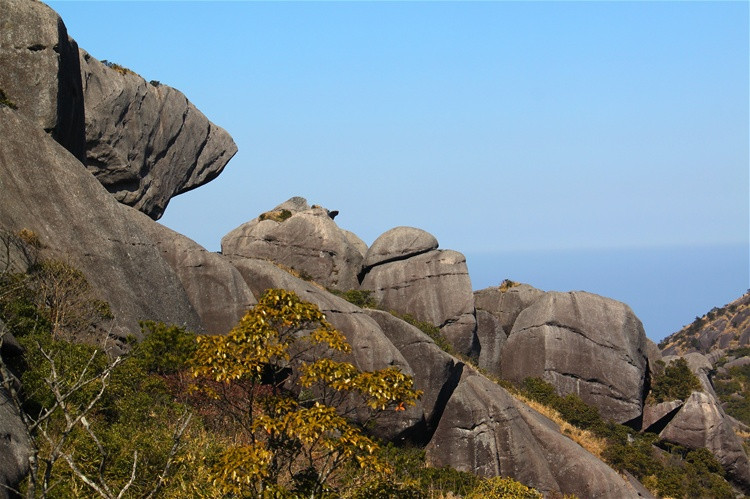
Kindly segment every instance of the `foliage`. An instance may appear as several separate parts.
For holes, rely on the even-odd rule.
[[[334,289],[328,289],[328,291],[337,296],[342,298],[351,303],[361,308],[377,308],[377,302],[371,296],[373,292],[370,290],[362,290],[354,289],[345,291],[341,291]]]
[[[495,477],[482,481],[470,494],[466,495],[466,499],[540,499],[544,496],[532,488],[526,486],[517,481],[507,477]]]
[[[390,313],[395,316],[416,327],[429,336],[436,344],[439,347],[446,352],[453,355],[456,354],[452,346],[441,332],[439,327],[427,321],[422,321],[409,314],[404,314],[391,310]]]
[[[699,379],[693,374],[684,358],[679,358],[665,366],[663,361],[657,361],[657,367],[652,378],[652,384],[650,393],[647,402],[654,404],[672,400],[686,400],[693,391],[702,391]]]
[[[270,220],[281,223],[292,217],[292,212],[287,209],[282,209],[278,210],[266,212],[259,215],[259,221]]]
[[[197,348],[196,335],[182,327],[151,321],[142,321],[140,324],[144,338],[135,348],[136,357],[144,370],[150,373],[164,374],[173,374],[185,369],[187,362],[193,355]]]
[[[238,495],[263,495],[292,492],[314,496],[324,494],[332,477],[346,462],[355,461],[360,467],[377,472],[385,471],[387,467],[377,456],[378,444],[346,417],[358,414],[363,425],[385,409],[404,410],[406,405],[413,405],[420,393],[414,390],[412,379],[393,367],[372,372],[361,371],[343,358],[351,349],[344,336],[333,328],[316,306],[302,301],[292,292],[277,289],[267,291],[227,336],[199,336],[197,349],[192,362],[192,370],[203,391],[232,416],[238,430],[242,430],[242,442],[222,452],[211,473],[213,482],[222,493]],[[243,400],[237,400],[236,394],[242,394]]]
[[[107,60],[101,60],[102,64],[103,64],[109,68],[114,70],[123,75],[136,75],[136,73],[128,68]]]
[[[630,472],[652,491],[664,497],[730,497],[731,486],[723,479],[724,471],[714,456],[706,449],[689,450],[678,446],[659,441],[658,436],[651,433],[639,433],[626,426],[603,420],[596,409],[586,405],[577,395],[569,394],[564,397],[557,394],[553,386],[539,378],[527,378],[522,383],[521,394],[556,410],[565,421],[579,428],[592,431],[594,435],[605,440],[606,444],[601,457],[616,470]],[[684,375],[679,371],[677,376],[672,372],[667,379],[683,379]],[[676,384],[668,382],[668,387]]]
[[[725,372],[716,374],[713,379],[714,387],[725,411],[730,415],[746,424],[750,424],[750,364],[738,366],[732,366]],[[737,357],[746,356],[750,350],[746,347],[731,351],[727,353]]]
[[[2,89],[0,89],[0,106],[5,106],[9,107],[14,110],[18,108],[17,107],[10,99],[8,99],[6,95]]]
[[[509,279],[504,279],[501,283],[499,287],[499,291],[501,292],[505,292],[511,289],[512,288],[520,285],[520,283]]]

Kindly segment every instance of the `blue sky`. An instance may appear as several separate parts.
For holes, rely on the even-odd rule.
[[[111,60],[183,91],[211,120],[231,132],[240,151],[216,181],[172,200],[162,222],[215,251],[223,234],[294,195],[341,212],[336,222],[370,243],[380,234],[399,224],[419,227],[436,235],[442,247],[466,253],[475,288],[496,284],[507,276],[546,289],[587,289],[628,302],[645,323],[648,335],[657,340],[710,309],[738,297],[750,286],[748,272],[749,191],[748,2],[80,2],[49,2],[61,14],[72,37],[95,57]],[[625,255],[636,259],[625,272],[614,271]],[[592,252],[602,255],[601,267],[591,268]],[[661,254],[661,264],[646,264],[647,255]],[[525,270],[529,261],[537,262],[533,274]],[[647,270],[672,265],[670,272]],[[670,296],[670,307],[658,300]]]

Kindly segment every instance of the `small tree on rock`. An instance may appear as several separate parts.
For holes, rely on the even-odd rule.
[[[377,443],[346,416],[366,412],[373,417],[385,410],[404,410],[406,405],[414,405],[421,392],[413,389],[413,380],[394,367],[371,372],[362,371],[343,358],[351,349],[343,334],[332,327],[317,306],[301,301],[295,293],[277,289],[268,290],[227,336],[198,336],[198,348],[193,359],[193,372],[203,392],[211,396],[244,432],[238,439],[238,443],[221,454],[213,468],[214,483],[223,493],[241,496],[279,496],[290,493],[316,497],[324,493],[333,474],[346,463],[354,461],[363,467],[382,472],[386,466],[376,458]]]

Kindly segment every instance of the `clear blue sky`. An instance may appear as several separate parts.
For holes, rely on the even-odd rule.
[[[475,289],[495,284],[507,276],[547,289],[586,289],[629,302],[657,340],[710,309],[738,297],[748,288],[749,176],[749,2],[53,2],[49,4],[61,14],[72,37],[96,58],[111,60],[183,91],[211,120],[231,132],[240,150],[218,180],[173,200],[161,222],[218,251],[220,238],[231,229],[296,194],[341,213],[336,222],[370,243],[380,234],[397,225],[417,226],[436,235],[442,247],[466,253]],[[622,262],[629,254],[631,271],[607,273]],[[609,255],[594,269],[591,254]],[[656,252],[663,256],[662,264],[645,263]],[[658,299],[671,296],[672,315]],[[535,274],[523,273],[530,261],[537,261]],[[701,272],[696,264],[721,259]],[[645,270],[672,264],[666,273]]]

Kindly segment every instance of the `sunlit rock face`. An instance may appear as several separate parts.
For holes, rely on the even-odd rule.
[[[465,257],[456,251],[437,249],[437,242],[434,237],[419,229],[400,227],[382,234],[370,247],[365,258],[365,267],[359,288],[372,291],[375,299],[384,309],[397,311],[438,326],[442,333],[458,352],[467,355],[476,355],[478,351],[476,332],[476,320],[472,290]]]
[[[59,143],[80,160],[85,158],[84,108],[77,43],[68,36],[65,25],[57,13],[43,3],[24,0],[0,0],[0,86],[7,98],[17,106],[18,111],[48,133]]]
[[[115,66],[110,67],[97,60],[84,51],[80,51],[80,65],[82,73],[85,109],[86,151],[85,162],[88,168],[116,199],[145,213],[156,220],[160,217],[172,197],[207,183],[219,175],[238,149],[228,133],[208,120],[180,91],[165,85],[150,83],[131,71]]]
[[[353,234],[338,227],[327,209],[317,206],[310,207],[304,199],[297,196],[233,230],[222,238],[222,254],[231,257],[241,257],[268,260],[298,272],[301,276],[333,289],[344,291],[359,288],[358,276],[364,257],[361,250],[366,245]]]
[[[557,293],[549,292],[520,313],[502,350],[501,371],[503,378],[518,382],[528,377],[540,377],[551,383],[560,394],[576,393],[587,403],[596,406],[603,417],[622,423],[641,417],[647,369],[647,340],[641,323],[629,307],[621,302],[584,292]]]

